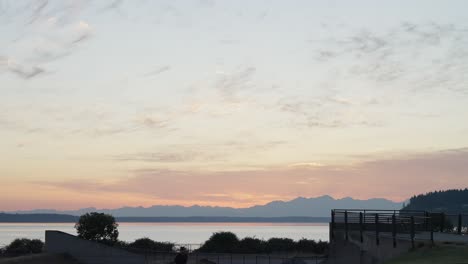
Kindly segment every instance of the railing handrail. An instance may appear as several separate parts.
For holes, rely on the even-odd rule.
[[[419,212],[424,213],[428,211],[422,210],[408,210],[394,209],[396,210],[388,209],[332,209],[332,211],[349,211],[347,212],[353,211],[362,212],[366,211],[377,212]]]
[[[460,215],[464,216],[468,216],[468,213],[464,212],[457,213],[449,212],[437,211],[417,210],[403,210],[379,209],[332,209],[332,211],[337,212],[350,212],[348,213],[365,212],[373,213],[378,212],[406,212],[404,213],[413,212],[421,213],[434,214],[443,214],[447,216],[456,216]]]

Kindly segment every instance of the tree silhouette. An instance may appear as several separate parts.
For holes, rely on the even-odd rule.
[[[112,215],[101,213],[93,212],[91,213],[87,213],[81,216],[78,221],[75,225],[76,231],[77,229],[78,236],[84,239],[95,241],[116,242],[118,238],[119,233],[117,229],[118,225]]]
[[[468,188],[466,189],[461,189],[459,190],[455,189],[443,191],[436,191],[418,195],[412,197],[407,205],[403,207],[403,210],[423,210],[436,212],[455,213],[468,212]]]

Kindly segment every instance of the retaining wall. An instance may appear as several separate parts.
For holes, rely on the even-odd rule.
[[[390,237],[381,236],[379,245],[376,245],[375,236],[370,234],[363,234],[364,241],[362,244],[359,239],[359,232],[350,232],[348,241],[347,242],[344,236],[344,232],[339,232],[335,231],[335,239],[330,244],[330,251],[328,263],[333,264],[381,264],[388,260],[407,252],[412,248],[411,242],[403,239],[398,239],[396,248],[393,247],[393,239]]]
[[[127,251],[109,246],[103,244],[82,239],[72,235],[59,231],[55,231],[47,230],[45,236],[45,248],[46,252],[56,254],[69,254],[83,264],[145,264],[145,256],[134,254]]]

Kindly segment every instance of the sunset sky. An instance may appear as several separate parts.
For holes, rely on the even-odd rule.
[[[56,0],[0,1],[0,211],[42,208],[73,209],[93,206],[99,208],[160,205],[212,205],[242,207],[279,200],[326,195],[364,199],[376,197],[402,201],[415,194],[440,189],[468,187],[468,0],[395,0],[391,1],[359,0],[250,1],[204,0],[118,1]]]

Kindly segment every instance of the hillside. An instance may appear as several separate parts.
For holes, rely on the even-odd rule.
[[[417,210],[436,211],[440,211],[449,213],[468,212],[468,188],[458,190],[454,189],[452,190],[429,192],[429,193],[417,195],[412,197],[409,202],[404,208],[406,210]]]

